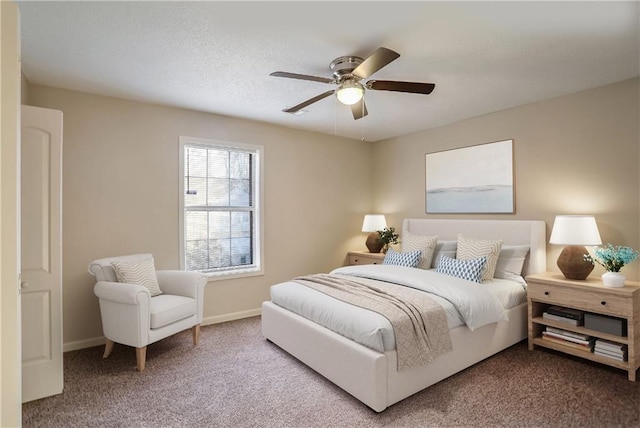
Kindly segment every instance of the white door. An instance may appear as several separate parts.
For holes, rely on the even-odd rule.
[[[22,311],[22,401],[25,402],[61,393],[63,388],[62,313],[62,122],[62,111],[22,106],[21,127],[21,266],[22,284],[21,289]]]

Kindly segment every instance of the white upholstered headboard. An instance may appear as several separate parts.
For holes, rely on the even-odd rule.
[[[426,235],[437,235],[439,240],[456,240],[460,232],[469,238],[488,239],[503,239],[503,245],[530,245],[530,253],[524,267],[524,275],[546,272],[546,225],[544,221],[515,220],[477,220],[455,219],[405,219],[403,223],[402,232],[409,231],[415,234]]]

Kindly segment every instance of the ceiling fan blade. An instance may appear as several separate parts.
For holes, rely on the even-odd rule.
[[[283,110],[283,112],[290,113],[294,113],[300,110],[305,107],[323,99],[331,95],[335,92],[335,90],[331,90],[324,93],[307,100],[297,105]]]
[[[358,66],[351,73],[361,79],[367,78],[393,61],[401,55],[396,52],[383,47],[381,47],[368,57]]]
[[[300,74],[286,72],[278,71],[276,72],[270,73],[270,76],[289,78],[304,80],[313,81],[324,83],[334,83],[334,80],[332,79],[322,77]]]
[[[425,94],[429,94],[435,89],[435,84],[429,83],[410,82],[394,81],[371,80],[366,83],[366,89],[381,90]]]
[[[360,119],[368,114],[368,113],[365,102],[363,97],[361,100],[351,106],[352,113],[354,118],[354,120],[356,120]]]

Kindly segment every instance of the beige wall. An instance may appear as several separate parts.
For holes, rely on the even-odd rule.
[[[425,215],[425,154],[438,151],[509,139],[514,139],[516,199],[515,215],[481,216],[467,216],[476,218],[539,219],[546,221],[548,237],[556,214],[595,214],[603,242],[640,248],[640,181],[639,82],[637,78],[599,88],[481,116],[438,128],[374,144],[374,161],[379,172],[374,179],[374,210],[387,214],[391,223],[399,225],[404,217],[443,217],[464,218],[464,215]],[[548,269],[558,271],[555,261],[561,250],[560,246],[548,246]],[[629,279],[638,279],[640,270],[640,260],[622,269]],[[598,267],[593,274],[604,271]]]
[[[435,129],[376,143],[364,143],[220,116],[32,85],[28,89],[30,104],[64,111],[64,278],[64,338],[67,350],[95,344],[101,333],[97,301],[92,291],[93,279],[86,271],[87,262],[99,257],[145,251],[154,253],[159,268],[178,268],[178,136],[183,135],[265,145],[265,276],[208,283],[204,314],[210,323],[254,313],[268,296],[268,286],[298,274],[325,271],[343,263],[346,250],[362,248],[364,235],[359,232],[363,214],[374,211],[387,214],[389,223],[399,228],[404,217],[429,217],[424,212],[424,153],[507,139],[515,140],[516,214],[496,216],[501,218],[546,220],[549,234],[555,214],[594,213],[604,241],[640,248],[638,92],[638,79],[482,116]],[[561,248],[549,245],[548,269],[557,270],[555,260]],[[629,278],[638,278],[640,262],[623,269]],[[369,172],[370,161],[378,166],[374,177]],[[494,215],[466,216],[489,219]]]
[[[372,148],[366,143],[198,112],[158,106],[40,86],[31,84],[29,88],[29,100],[32,105],[62,110],[64,115],[63,186],[63,248],[64,336],[65,348],[69,349],[96,344],[94,339],[102,335],[98,304],[92,289],[95,281],[87,270],[88,263],[96,258],[140,252],[153,252],[158,268],[179,268],[178,209],[178,161],[179,139],[181,135],[264,145],[265,275],[243,279],[211,281],[206,288],[205,317],[210,323],[254,313],[268,297],[268,286],[300,274],[326,271],[344,263],[346,250],[361,247],[365,237],[359,232],[363,216],[372,206],[372,190],[369,169],[372,159]]]

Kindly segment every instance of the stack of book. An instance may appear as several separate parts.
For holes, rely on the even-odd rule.
[[[549,306],[543,314],[543,318],[562,322],[570,324],[574,326],[580,326],[584,325],[584,312],[574,309],[556,306]]]
[[[545,331],[542,332],[542,339],[548,341],[588,352],[591,352],[594,346],[595,339],[593,337],[583,334],[568,331],[548,326],[547,326]]]
[[[627,361],[627,347],[626,345],[603,340],[604,339],[597,339],[595,343],[594,354],[606,357],[615,359],[619,361]]]

